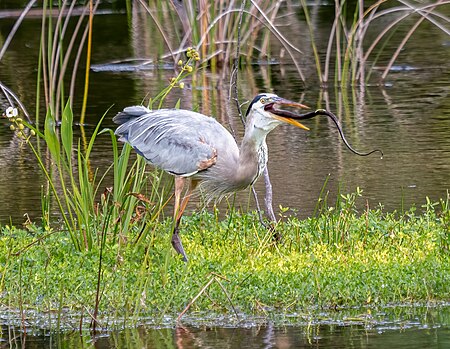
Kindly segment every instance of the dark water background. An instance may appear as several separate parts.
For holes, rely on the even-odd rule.
[[[331,204],[339,189],[343,192],[353,192],[358,186],[364,190],[364,197],[372,208],[380,203],[389,211],[407,209],[412,205],[421,206],[427,196],[434,200],[445,197],[450,184],[450,38],[428,23],[414,35],[400,55],[386,82],[379,86],[379,70],[375,70],[368,86],[344,92],[332,84],[326,89],[321,89],[317,80],[311,52],[308,45],[309,37],[300,11],[288,17],[292,31],[286,30],[287,37],[305,53],[297,56],[307,80],[305,85],[300,80],[294,66],[285,58],[286,64],[278,65],[257,64],[241,69],[239,87],[242,101],[251,99],[259,92],[272,91],[284,97],[300,101],[314,108],[318,107],[327,108],[339,116],[348,139],[355,148],[364,151],[380,147],[385,155],[382,161],[377,155],[362,158],[352,154],[344,147],[333,124],[325,118],[317,118],[306,123],[312,130],[307,132],[288,125],[280,127],[269,135],[269,167],[273,186],[275,209],[280,205],[296,210],[301,217],[311,215],[324,183],[329,173],[328,190]],[[40,193],[43,180],[32,154],[10,131],[6,119],[0,121],[0,222],[23,223],[25,213],[36,219],[40,214]],[[125,106],[138,104],[148,96],[155,96],[174,74],[172,69],[152,69],[137,71],[91,71],[86,130],[88,135],[100,117],[111,107],[103,126],[114,127],[110,119]],[[96,17],[94,23],[92,65],[101,64],[128,58],[154,57],[159,46],[154,40],[155,33],[148,29],[152,22],[135,13],[130,23],[125,14],[110,11]],[[36,17],[25,20],[0,63],[0,80],[17,93],[32,114],[36,99],[36,81],[39,43],[40,19]],[[186,81],[187,88],[170,96],[166,105],[173,106],[178,98],[182,98],[182,108],[194,108],[213,116],[242,135],[242,128],[233,103],[228,100],[229,74],[221,72],[213,73],[207,70],[198,74],[194,91],[189,88],[191,80]],[[320,51],[325,51],[330,24],[329,14],[334,11],[331,5],[318,7],[316,36]],[[111,162],[110,141],[106,135],[98,139],[94,164],[104,170]],[[381,68],[386,64],[406,30],[401,28],[397,32],[399,39],[392,39],[392,48],[386,48],[376,65]],[[0,19],[0,37],[5,38],[15,22],[16,18],[6,16]],[[82,97],[83,73],[78,73],[77,98],[74,102],[75,112],[79,112]],[[5,110],[8,106],[7,101],[0,95],[0,109]],[[242,205],[247,205],[249,195],[245,193],[240,195]],[[257,185],[260,196],[264,196],[263,183],[261,179]]]

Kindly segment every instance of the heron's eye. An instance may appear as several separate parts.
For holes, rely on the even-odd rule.
[[[266,99],[265,98],[261,98],[260,101],[263,105],[264,104],[266,103]]]

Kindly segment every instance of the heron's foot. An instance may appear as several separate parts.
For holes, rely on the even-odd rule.
[[[278,231],[277,231],[274,223],[270,223],[268,227],[268,230],[272,233],[272,237],[273,241],[277,243],[281,243],[283,239],[283,235]]]
[[[283,240],[283,235],[279,232],[275,231],[272,236],[273,240],[277,243],[281,243]]]
[[[183,257],[183,261],[187,263],[188,259],[183,247],[181,240],[179,236],[178,229],[174,229],[174,230],[171,241],[173,247],[177,253],[182,255]]]

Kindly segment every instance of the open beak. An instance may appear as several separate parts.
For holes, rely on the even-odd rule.
[[[305,126],[296,120],[294,119],[300,117],[293,112],[286,110],[278,109],[277,106],[284,107],[291,107],[303,109],[309,109],[309,107],[299,103],[288,100],[283,98],[279,98],[273,103],[271,103],[265,106],[265,110],[271,113],[273,117],[280,121],[288,123],[305,130],[309,130],[309,128]]]

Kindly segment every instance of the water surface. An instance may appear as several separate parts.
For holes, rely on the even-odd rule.
[[[169,349],[194,348],[277,348],[281,349],[292,348],[328,348],[332,349],[347,348],[361,349],[376,348],[416,348],[441,349],[450,347],[449,305],[428,307],[409,305],[375,309],[367,308],[317,312],[313,315],[309,313],[297,313],[272,315],[270,320],[264,315],[245,318],[238,322],[231,316],[217,316],[213,319],[207,315],[198,314],[183,320],[182,326],[141,326],[135,329],[127,329],[105,332],[94,337],[84,331],[81,337],[75,327],[72,332],[56,333],[29,329],[26,338],[19,328],[3,327],[3,341],[10,341],[12,347],[35,348],[131,348],[165,348]]]
[[[362,151],[381,148],[386,156],[381,160],[377,155],[364,158],[351,154],[343,145],[333,124],[323,117],[307,122],[311,132],[305,132],[291,126],[282,126],[269,135],[269,167],[273,186],[275,206],[290,207],[302,217],[311,215],[324,182],[328,179],[330,205],[338,192],[353,192],[358,186],[365,191],[361,205],[377,206],[380,202],[387,210],[401,210],[412,205],[421,206],[427,196],[434,200],[445,197],[450,185],[450,47],[446,36],[431,26],[415,35],[400,56],[387,81],[379,85],[379,70],[374,71],[371,85],[358,87],[353,91],[343,91],[330,85],[327,89],[321,89],[316,79],[304,21],[301,15],[294,15],[291,19],[292,31],[285,31],[291,41],[305,51],[298,58],[305,70],[306,84],[300,80],[294,66],[287,61],[281,65],[254,65],[240,71],[240,92],[242,101],[251,99],[259,92],[272,91],[284,97],[300,101],[312,107],[327,108],[339,116],[348,139],[354,147]],[[0,222],[22,223],[28,214],[33,220],[41,216],[40,196],[43,179],[31,152],[14,137],[5,120],[0,120],[0,195],[3,199],[0,208]],[[89,136],[98,119],[111,107],[103,126],[114,127],[110,119],[125,106],[138,104],[148,96],[156,95],[174,73],[170,69],[151,69],[135,71],[104,70],[91,73],[86,131]],[[154,57],[158,47],[141,32],[150,23],[137,14],[130,27],[126,14],[110,13],[95,18],[92,64],[101,64],[128,58]],[[36,76],[40,23],[39,17],[25,20],[0,63],[0,80],[17,94],[33,115],[36,98]],[[212,73],[205,69],[195,82],[186,80],[187,89],[175,91],[165,104],[172,107],[180,96],[183,108],[194,108],[216,118],[242,136],[242,127],[233,103],[228,100],[229,76],[227,72]],[[96,148],[95,165],[103,169],[111,163],[110,140],[105,136],[100,138]],[[330,21],[325,17],[331,8],[322,5],[319,9],[317,35],[325,38],[318,41],[320,50],[324,50]],[[16,18],[0,18],[0,36],[5,37],[13,27]],[[80,73],[75,111],[79,112],[82,95],[82,73]],[[386,53],[376,63],[381,69],[390,57],[392,50],[386,49]],[[243,193],[237,203],[247,207],[248,194]],[[264,194],[264,185],[262,180],[256,185],[261,198]],[[9,103],[0,95],[0,109],[5,110]]]

